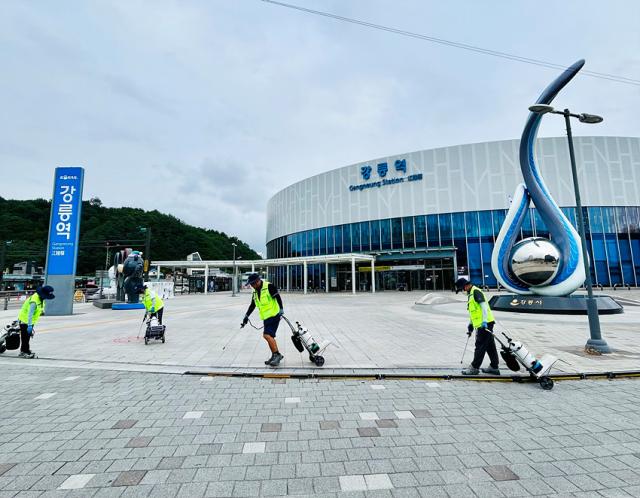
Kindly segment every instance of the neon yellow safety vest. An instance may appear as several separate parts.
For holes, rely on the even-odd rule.
[[[279,313],[280,309],[279,305],[276,299],[272,297],[268,290],[269,282],[263,279],[261,289],[260,296],[259,298],[256,290],[253,291],[253,299],[256,306],[259,310],[260,318],[262,321],[275,316]]]
[[[482,311],[481,305],[475,300],[474,295],[474,291],[477,290],[481,293],[484,298],[487,305],[487,322],[495,321],[487,299],[483,292],[476,286],[472,286],[468,294],[468,306],[467,306],[469,313],[471,322],[474,328],[479,328],[483,322]]]
[[[143,297],[143,303],[147,311],[150,311],[153,306],[153,298],[155,295],[155,312],[159,311],[164,306],[163,301],[156,292],[146,288]]]
[[[44,311],[45,307],[45,303],[40,297],[37,293],[35,293],[27,299],[23,304],[19,313],[18,320],[23,323],[28,324],[29,320],[29,312],[31,304],[33,303],[37,304],[32,317],[32,325],[36,325],[41,315]]]

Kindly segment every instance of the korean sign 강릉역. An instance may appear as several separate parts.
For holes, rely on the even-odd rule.
[[[84,169],[80,167],[60,167],[55,170],[54,188],[49,230],[49,240],[47,256],[47,275],[74,275],[76,270],[79,230],[81,212]]]

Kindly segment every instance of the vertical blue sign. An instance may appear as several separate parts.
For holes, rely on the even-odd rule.
[[[81,215],[84,169],[80,167],[61,167],[55,169],[54,185],[49,232],[49,240],[47,253],[46,272],[47,276],[54,275],[71,275],[75,277],[78,248],[79,229]]]

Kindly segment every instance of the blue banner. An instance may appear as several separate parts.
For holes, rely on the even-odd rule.
[[[53,195],[50,221],[46,268],[46,275],[75,275],[78,249],[79,228],[81,215],[84,169],[80,167],[60,167],[55,170]]]

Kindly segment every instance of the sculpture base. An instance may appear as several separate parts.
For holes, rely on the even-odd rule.
[[[111,309],[113,304],[115,304],[117,301],[113,299],[97,299],[93,301],[93,305],[101,309]]]
[[[114,310],[119,310],[140,309],[145,309],[145,307],[143,303],[113,303],[111,309]]]
[[[562,314],[587,315],[587,300],[585,295],[576,295],[563,297],[539,296],[529,296],[509,294],[494,296],[491,298],[489,303],[492,310],[508,312],[527,313]],[[594,296],[598,310],[598,314],[617,314],[623,312],[623,306],[618,303],[609,296]]]

